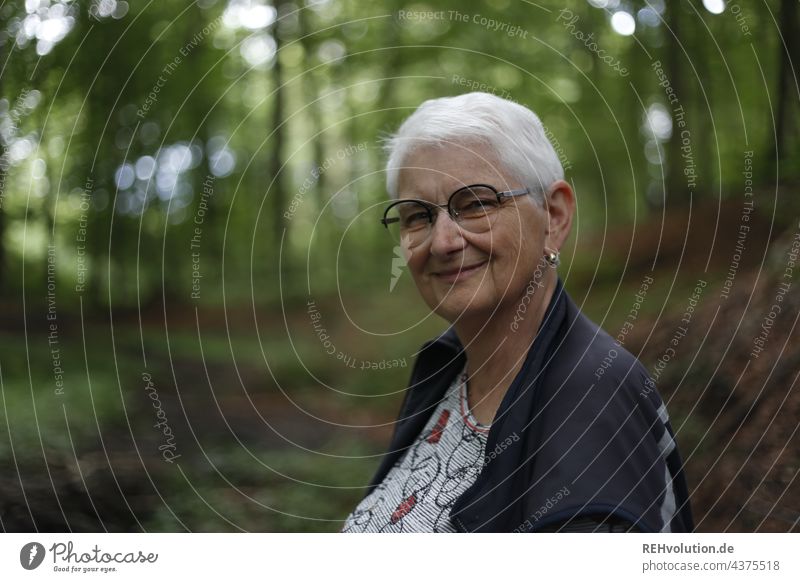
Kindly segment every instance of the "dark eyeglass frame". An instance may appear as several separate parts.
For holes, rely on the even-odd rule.
[[[385,210],[381,223],[388,229],[390,224],[400,221],[400,217],[387,218],[389,211],[394,207],[400,204],[410,202],[417,202],[425,208],[428,214],[429,223],[432,225],[434,221],[433,208],[446,209],[448,214],[454,222],[459,223],[459,215],[451,206],[452,199],[462,191],[474,188],[486,188],[496,193],[498,205],[504,199],[530,194],[531,192],[529,188],[505,191],[499,191],[493,186],[486,184],[471,184],[458,189],[450,195],[446,204],[436,204],[420,199],[402,199],[389,204]]]

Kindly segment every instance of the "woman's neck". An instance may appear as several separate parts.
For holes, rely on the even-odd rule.
[[[490,424],[503,397],[521,368],[536,336],[556,286],[556,276],[545,278],[543,287],[537,290],[522,309],[522,298],[497,310],[488,321],[484,318],[481,322],[460,320],[454,326],[467,355],[467,372],[469,379],[469,407],[476,419],[483,424]]]

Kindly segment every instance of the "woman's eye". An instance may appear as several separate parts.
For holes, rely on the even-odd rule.
[[[497,207],[497,203],[496,199],[478,199],[471,201],[464,207],[464,211],[471,211],[488,210],[493,209]]]
[[[417,212],[419,213],[414,213],[406,217],[403,222],[405,226],[419,226],[428,220],[427,214],[422,212]]]

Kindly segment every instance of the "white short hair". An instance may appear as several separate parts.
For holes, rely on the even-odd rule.
[[[472,92],[457,96],[434,99],[423,102],[414,113],[405,120],[396,133],[385,140],[385,149],[388,155],[386,170],[386,188],[391,198],[397,198],[398,173],[415,147],[422,145],[444,145],[448,142],[462,144],[479,142],[487,145],[504,169],[534,193],[538,203],[543,201],[542,193],[554,182],[564,177],[563,168],[538,116],[531,110],[515,102],[485,92]]]

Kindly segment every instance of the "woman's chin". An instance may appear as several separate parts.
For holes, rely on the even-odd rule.
[[[452,322],[460,318],[475,316],[491,312],[491,305],[481,294],[473,292],[469,293],[452,291],[441,299],[433,309],[440,316],[447,320]]]

